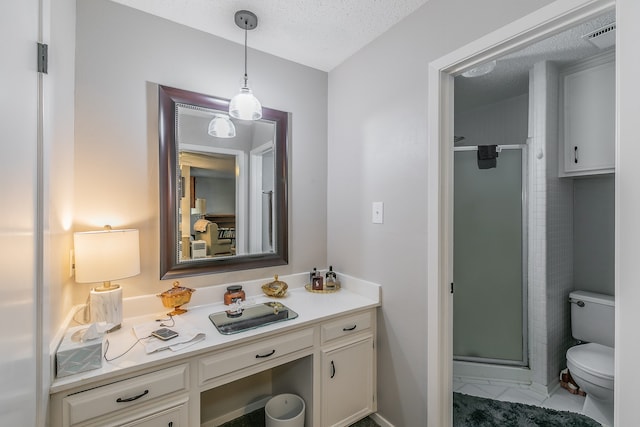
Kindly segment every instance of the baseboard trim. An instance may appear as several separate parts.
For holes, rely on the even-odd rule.
[[[272,396],[268,396],[264,398],[251,403],[245,407],[237,409],[228,413],[222,415],[214,419],[205,422],[200,425],[200,427],[217,427],[227,422],[231,421],[244,415],[264,407],[271,397]]]
[[[458,378],[466,382],[482,381],[489,380],[515,384],[530,385],[532,382],[531,378],[532,374],[530,368],[511,366],[487,364],[463,361],[453,361],[453,378]]]
[[[369,417],[378,424],[382,427],[395,427],[394,425],[377,413],[372,413]]]

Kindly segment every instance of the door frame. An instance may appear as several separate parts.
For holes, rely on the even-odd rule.
[[[454,76],[478,65],[505,55],[615,8],[615,0],[558,0],[430,63],[428,69],[428,166],[427,254],[427,425],[431,427],[446,427],[452,425],[452,366],[453,362],[452,339],[452,295],[449,288],[453,278],[453,137],[453,115]]]
[[[263,252],[263,209],[262,205],[263,187],[263,166],[262,159],[265,154],[274,151],[274,144],[272,140],[262,145],[251,150],[249,164],[250,162],[249,217],[250,221],[249,230],[249,253],[259,253]],[[270,215],[271,221],[271,229],[274,230],[274,221],[275,215]],[[272,248],[276,246],[272,239],[271,244]]]

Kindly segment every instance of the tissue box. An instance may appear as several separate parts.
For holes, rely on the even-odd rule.
[[[70,328],[66,333],[56,353],[56,377],[62,377],[86,371],[100,368],[102,364],[103,337],[92,340],[84,341],[79,341],[78,336],[88,327],[82,326],[83,327]]]

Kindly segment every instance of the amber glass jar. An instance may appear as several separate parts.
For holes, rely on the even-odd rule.
[[[224,295],[224,304],[229,305],[239,300],[244,301],[245,299],[245,293],[242,289],[242,285],[233,285],[227,287],[227,291]]]

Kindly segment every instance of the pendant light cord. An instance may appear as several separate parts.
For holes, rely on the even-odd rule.
[[[244,86],[247,87],[247,82],[248,78],[247,71],[247,38],[248,30],[247,26],[248,24],[246,20],[245,22],[245,50],[244,55],[245,53],[245,58],[244,82]]]

